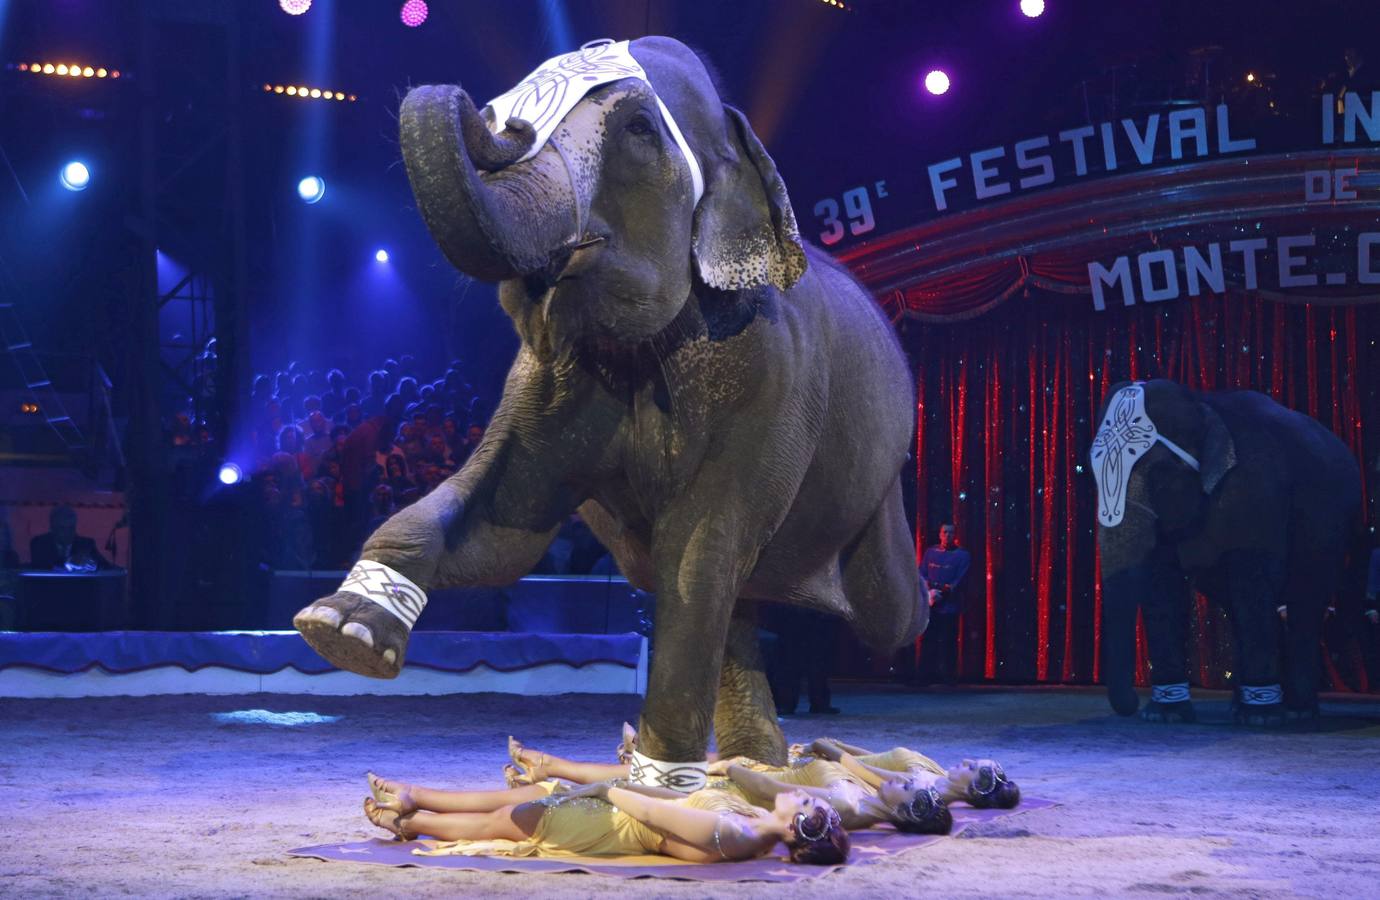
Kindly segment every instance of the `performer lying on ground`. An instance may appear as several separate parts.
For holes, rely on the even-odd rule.
[[[952,817],[932,782],[906,773],[891,773],[872,784],[834,761],[814,759],[797,766],[773,767],[742,757],[709,763],[710,788],[732,792],[746,802],[770,810],[784,795],[801,791],[827,803],[838,812],[845,829],[865,829],[887,821],[902,831],[930,834],[948,834],[952,827]],[[601,764],[576,762],[523,748],[519,741],[509,738],[509,751],[515,765],[505,768],[505,776],[511,785],[546,784],[546,779],[558,778],[581,784],[629,777],[631,767],[626,764]],[[622,751],[632,742],[626,732]]]
[[[874,753],[832,738],[820,738],[807,745],[795,745],[790,748],[792,758],[802,760],[808,756],[835,762],[874,788],[899,773],[905,773],[916,779],[918,783],[935,788],[946,803],[961,801],[978,808],[1013,808],[1020,803],[1020,791],[1016,783],[1008,780],[1000,764],[990,759],[964,759],[959,765],[946,769],[928,757],[903,747],[897,747],[885,753]]]
[[[445,791],[386,780],[369,773],[370,796],[363,803],[369,821],[406,841],[425,834],[440,839],[412,852],[422,855],[495,855],[557,857],[588,856],[605,857],[659,854],[699,863],[752,859],[769,853],[779,841],[786,844],[792,862],[827,865],[845,862],[851,842],[837,812],[826,803],[799,791],[780,794],[770,811],[759,810],[729,791],[706,789],[688,795],[654,789],[619,787],[603,781],[566,791],[554,781],[495,791]]]

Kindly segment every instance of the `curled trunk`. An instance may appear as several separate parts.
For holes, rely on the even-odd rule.
[[[496,281],[537,272],[549,266],[554,256],[579,235],[573,235],[573,190],[559,161],[545,148],[529,161],[517,162],[531,147],[535,135],[527,124],[511,119],[502,134],[492,134],[469,96],[456,85],[419,86],[408,93],[400,109],[400,141],[407,172],[420,212],[435,240],[456,269],[481,280]],[[477,168],[491,173],[481,178]]]

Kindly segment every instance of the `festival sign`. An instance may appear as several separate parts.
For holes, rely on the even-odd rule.
[[[1284,302],[1354,303],[1380,300],[1380,90],[1367,96],[1323,94],[1310,149],[1266,150],[1225,104],[1190,108],[1060,131],[937,161],[926,167],[924,184],[902,193],[903,178],[880,181],[817,203],[818,239],[827,245],[867,234],[886,221],[879,211],[908,208],[925,222],[842,250],[839,255],[895,314],[940,320],[974,316],[1029,286],[1088,297],[1093,311],[1188,298],[1239,287]]]

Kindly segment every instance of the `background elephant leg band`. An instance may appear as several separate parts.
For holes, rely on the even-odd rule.
[[[1282,688],[1280,684],[1249,686],[1244,685],[1240,687],[1242,703],[1246,705],[1273,705],[1282,702]]]
[[[1163,704],[1184,702],[1190,699],[1189,683],[1185,682],[1179,683],[1152,686],[1152,701]]]
[[[693,762],[664,762],[650,758],[634,750],[632,756],[630,779],[634,784],[666,788],[684,793],[692,793],[703,788],[707,778],[707,761]]]
[[[340,590],[362,596],[383,607],[404,623],[410,631],[427,602],[426,593],[412,581],[384,564],[366,560],[361,560],[356,563],[340,586]]]

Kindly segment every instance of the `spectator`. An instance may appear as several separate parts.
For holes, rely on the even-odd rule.
[[[312,458],[313,463],[318,462],[323,454],[332,447],[329,421],[323,412],[318,409],[309,415],[307,421],[307,434],[302,443],[303,452]],[[312,471],[304,470],[304,476],[310,476],[314,474],[315,464]]]
[[[321,411],[327,418],[332,418],[343,409],[347,401],[345,397],[346,386],[344,373],[337,369],[331,369],[325,378],[329,388],[321,396]]]
[[[474,452],[482,441],[485,431],[483,426],[476,424],[471,424],[467,430],[465,439],[459,450],[455,455],[456,462],[462,466]]]
[[[386,467],[386,483],[390,488],[395,498],[401,497],[404,493],[415,486],[409,476],[405,457],[400,454],[390,454],[387,460]]]
[[[455,462],[451,454],[443,433],[436,432],[430,434],[426,447],[425,456],[428,462],[451,469],[455,469]]]
[[[369,391],[360,403],[363,416],[367,418],[381,414],[383,410],[383,404],[390,392],[389,375],[385,370],[376,370],[369,375]]]
[[[940,542],[925,551],[920,564],[920,573],[929,588],[930,622],[924,637],[922,647],[930,678],[950,684],[956,683],[958,675],[956,668],[958,631],[957,624],[962,608],[964,582],[970,563],[970,554],[958,545],[955,524],[943,523],[940,529]]]
[[[30,564],[32,568],[42,570],[92,571],[100,568],[106,568],[110,565],[99,553],[93,540],[77,534],[77,513],[70,507],[61,504],[50,512],[50,532],[33,537],[30,544]]]

